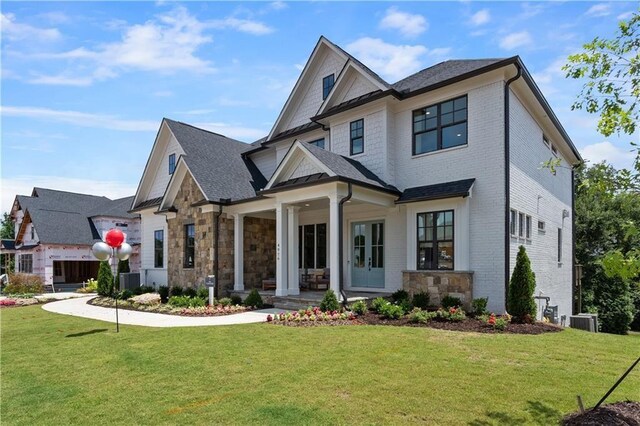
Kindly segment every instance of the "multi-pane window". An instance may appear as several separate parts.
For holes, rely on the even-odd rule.
[[[454,270],[454,214],[452,210],[438,212],[420,213],[417,216],[417,269],[424,270]]]
[[[19,272],[26,273],[33,273],[33,255],[31,254],[21,254],[19,257],[19,261],[18,268]]]
[[[184,262],[183,264],[184,268],[193,268],[195,261],[195,224],[188,224],[184,226]]]
[[[298,249],[299,267],[306,269],[318,269],[325,268],[327,264],[327,224],[315,224],[300,226],[298,234],[299,240]]]
[[[543,232],[545,232],[546,228],[546,225],[544,221],[538,220],[538,226],[537,224],[538,230],[538,231]]]
[[[323,78],[323,95],[322,99],[325,100],[328,96],[335,83],[335,78],[334,74],[331,74]]]
[[[512,209],[510,211],[510,233],[513,237],[514,236],[516,235],[517,227],[517,211]]]
[[[413,111],[413,155],[420,154],[467,144],[467,95],[461,97]]]
[[[532,221],[532,217],[528,215],[526,215],[525,230],[525,235],[526,239],[531,239],[531,231]]]
[[[374,223],[371,227],[372,236],[371,237],[371,242],[372,268],[384,268],[384,223]]]
[[[168,168],[169,174],[173,174],[175,170],[176,164],[176,158],[175,154],[170,154],[169,157],[168,161],[168,165],[169,169]]]
[[[319,139],[308,142],[311,145],[313,145],[323,149],[325,149],[325,141],[324,137]]]
[[[162,268],[164,265],[163,260],[164,238],[164,234],[163,230],[156,230],[154,233],[154,268]]]
[[[524,217],[525,217],[524,213],[520,212],[518,214],[518,235],[520,238],[524,238],[525,224],[525,222]]]
[[[558,240],[557,255],[557,259],[558,263],[562,262],[562,229],[560,228],[558,228]]]
[[[360,154],[364,152],[364,119],[360,119],[350,123],[350,155]]]

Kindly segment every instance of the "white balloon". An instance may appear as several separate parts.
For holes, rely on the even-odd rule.
[[[112,253],[112,249],[104,242],[100,241],[95,243],[92,247],[92,253],[98,260],[102,261],[106,261],[111,257]]]
[[[128,259],[132,253],[133,250],[131,246],[127,243],[122,243],[122,244],[119,248],[115,249],[115,253],[118,259],[124,261]]]

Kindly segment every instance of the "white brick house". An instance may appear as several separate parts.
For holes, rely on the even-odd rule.
[[[519,58],[444,61],[390,85],[335,44],[321,36],[269,135],[243,148],[237,141],[164,119],[131,209],[142,217],[142,267],[151,282],[173,285],[164,265],[152,266],[153,254],[164,250],[164,258],[198,256],[194,252],[174,253],[153,243],[156,230],[168,234],[167,223],[189,224],[184,202],[210,223],[213,236],[211,251],[200,257],[205,272],[217,273],[223,285],[224,267],[235,291],[245,290],[254,246],[246,230],[248,220],[260,218],[275,221],[273,268],[277,296],[295,295],[318,279],[312,276],[324,270],[334,291],[392,292],[403,287],[430,291],[434,303],[449,292],[463,297],[468,304],[471,298],[488,297],[491,311],[505,311],[506,288],[519,245],[525,245],[537,276],[537,294],[550,297],[550,305],[558,305],[561,316],[571,314],[573,256],[572,167],[583,161]],[[207,234],[182,235],[180,229],[174,237],[185,241],[186,248]],[[188,175],[197,183],[197,194],[187,201],[185,186]],[[554,156],[562,161],[554,175],[540,164]],[[234,242],[229,249],[222,248],[227,238]],[[195,268],[188,261],[183,268]]]

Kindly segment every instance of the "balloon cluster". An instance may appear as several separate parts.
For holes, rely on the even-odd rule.
[[[123,261],[128,259],[132,253],[132,246],[123,241],[125,240],[125,236],[123,232],[115,228],[110,230],[105,234],[104,241],[96,242],[92,247],[93,254],[99,261],[107,261],[110,257],[115,255],[118,259]]]

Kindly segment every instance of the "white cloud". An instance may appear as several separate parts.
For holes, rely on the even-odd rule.
[[[482,9],[471,16],[470,21],[472,25],[477,26],[483,25],[489,22],[491,19],[490,13],[488,9]]]
[[[30,84],[53,85],[73,86],[80,87],[84,87],[89,86],[93,83],[94,79],[90,76],[84,77],[74,77],[62,75],[39,75],[27,80]]]
[[[348,51],[363,62],[384,76],[396,80],[407,76],[421,68],[421,63],[420,58],[430,52],[427,48],[421,45],[393,45],[376,38],[363,37],[346,46]]]
[[[194,126],[227,136],[234,139],[248,141],[252,142],[268,134],[268,130],[246,127],[226,123],[216,122],[203,122],[199,123],[193,123]]]
[[[9,40],[24,40],[33,41],[37,40],[42,41],[53,41],[61,38],[61,34],[57,28],[38,28],[27,24],[16,22],[16,18],[14,14],[9,13],[7,14],[0,14],[0,26],[3,36]]]
[[[279,10],[286,9],[288,6],[286,2],[282,1],[275,1],[270,3],[270,7],[275,10]]]
[[[517,32],[509,34],[500,40],[499,44],[501,48],[507,50],[511,50],[520,47],[524,47],[530,45],[532,41],[531,35],[526,31]]]
[[[565,82],[565,73],[562,68],[566,62],[566,57],[559,57],[540,72],[534,72],[532,75],[534,80],[546,96],[559,92],[559,90],[554,83],[559,81],[561,84]]]
[[[392,7],[386,10],[385,15],[379,24],[380,28],[387,29],[392,29],[399,30],[402,35],[410,37],[414,37],[422,33],[428,29],[428,22],[422,15],[416,14],[411,14],[399,11],[396,7]]]
[[[35,107],[26,107],[0,106],[0,114],[4,116],[24,117],[42,120],[67,123],[79,126],[124,131],[156,131],[161,123],[154,121],[121,119],[117,117],[109,115],[95,114],[76,111],[69,111]]]
[[[608,4],[604,3],[600,3],[590,7],[585,14],[586,16],[595,17],[601,17],[608,16],[611,12],[611,6]]]
[[[228,17],[224,19],[209,21],[206,26],[217,29],[231,29],[255,35],[264,35],[269,34],[275,31],[272,27],[270,27],[263,23],[247,19],[240,19],[233,17]]]
[[[9,178],[5,178],[0,181],[1,185],[1,203],[0,210],[4,212],[10,210],[16,195],[30,195],[34,187],[40,187],[80,193],[86,193],[95,191],[94,195],[105,196],[109,198],[114,199],[130,196],[135,194],[137,185],[120,181],[63,177],[55,176],[25,175],[20,175]]]
[[[629,11],[618,15],[617,18],[617,20],[627,20],[631,18],[633,16],[634,12],[633,11]]]
[[[58,24],[67,23],[71,21],[70,17],[65,14],[66,13],[55,11],[48,12],[42,13],[37,15],[37,17],[48,21],[53,24]]]
[[[582,157],[594,164],[603,161],[608,161],[606,162],[618,169],[624,168],[631,169],[635,157],[635,153],[630,151],[630,147],[622,148],[614,145],[608,141],[603,141],[603,142],[591,144],[586,146],[580,150]]]

